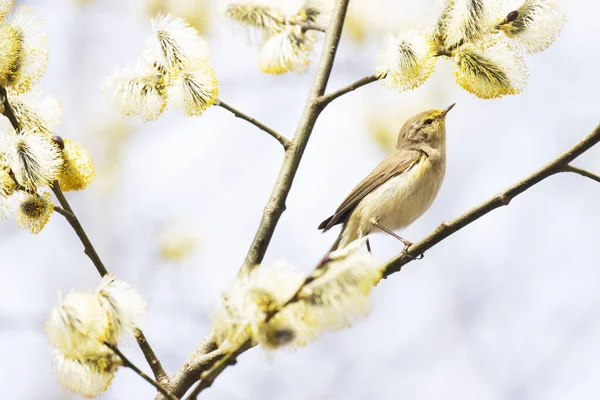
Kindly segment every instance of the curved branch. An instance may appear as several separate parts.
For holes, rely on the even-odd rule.
[[[290,145],[290,141],[279,133],[260,122],[253,118],[245,114],[224,102],[219,99],[216,101],[214,105],[221,107],[231,112],[238,118],[245,120],[250,123],[267,133],[278,141],[286,150]]]
[[[512,199],[545,179],[558,173],[573,169],[568,164],[600,142],[600,125],[598,125],[593,132],[570,149],[542,168],[503,191],[451,221],[442,223],[429,235],[422,240],[414,244],[407,250],[406,254],[402,253],[388,262],[383,276],[386,277],[401,270],[402,266],[412,261],[414,257],[424,252],[456,232],[497,208],[508,205]]]
[[[599,176],[588,171],[571,165],[566,165],[563,170],[562,172],[568,172],[575,173],[582,176],[593,180],[600,183],[600,176]]]

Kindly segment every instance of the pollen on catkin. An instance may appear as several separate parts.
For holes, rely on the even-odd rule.
[[[310,63],[310,58],[316,42],[316,37],[308,32],[303,33],[299,26],[288,26],[285,30],[270,37],[261,47],[259,57],[259,67],[262,72],[273,74],[282,74],[290,71],[303,72],[307,70]]]
[[[262,343],[267,343],[268,336],[260,332],[266,328],[264,323],[266,316],[290,298],[299,287],[303,280],[302,274],[295,272],[288,264],[281,262],[271,267],[255,269],[250,276],[237,280],[229,291],[223,294],[212,316],[215,335],[218,345],[227,348],[238,346],[250,339],[255,343],[266,340]],[[277,334],[273,333],[269,337],[274,340]],[[285,325],[280,321],[276,321],[279,327]]]
[[[12,0],[0,0],[0,21],[6,17],[6,16],[10,11],[13,5],[13,4]]]
[[[15,11],[0,28],[3,43],[0,47],[0,55],[3,59],[0,63],[0,79],[5,80],[9,92],[14,95],[25,93],[33,87],[45,73],[48,57],[48,51],[46,45],[47,36],[41,32],[42,20],[34,13],[24,6],[20,6]]]
[[[423,33],[415,31],[409,31],[402,34],[396,35],[389,35],[384,39],[382,47],[378,56],[378,63],[376,71],[381,80],[383,86],[400,91],[411,90],[423,84],[431,75],[435,67],[436,60],[433,47],[427,35]]]
[[[57,175],[62,161],[57,147],[48,137],[29,130],[18,133],[13,132],[5,133],[0,144],[0,150],[4,152],[5,162],[12,170],[18,183],[22,186],[33,191],[40,187],[46,186],[53,182]]]
[[[76,355],[72,354],[66,354],[57,350],[53,350],[53,371],[61,385],[66,389],[88,398],[94,398],[105,392],[109,387],[115,375],[117,368],[123,365],[119,357],[112,352],[109,348],[103,345],[98,345],[96,349]]]
[[[90,291],[72,291],[63,298],[59,297],[59,304],[52,309],[45,324],[45,329],[48,335],[50,346],[68,354],[76,354],[82,349],[92,349],[96,348],[105,341],[115,342],[111,335],[109,318],[96,294]]]
[[[493,37],[481,47],[470,44],[464,45],[457,49],[454,56],[456,82],[466,90],[481,98],[488,99],[517,94],[523,90],[528,76],[528,70],[520,51],[504,39]]]
[[[451,47],[463,42],[474,42],[480,39],[493,28],[493,25],[500,11],[498,2],[493,2],[482,0],[447,0],[444,9],[438,22],[437,30],[436,34],[438,39],[444,47]]]
[[[382,278],[382,266],[373,259],[370,254],[359,253],[358,249],[363,241],[330,254],[328,261],[313,272],[310,283],[305,284],[305,277],[284,264],[278,264],[270,268],[262,268],[254,270],[249,277],[237,281],[232,289],[223,295],[213,317],[213,326],[218,344],[224,348],[237,347],[249,339],[266,349],[271,350],[283,347],[301,347],[328,331],[339,329],[349,326],[358,318],[367,314],[370,308],[369,294],[373,286]],[[295,301],[288,303],[297,291],[299,294]]]
[[[0,164],[0,220],[4,220],[6,217],[9,210],[8,197],[14,193],[15,189],[15,184],[14,180],[10,177],[8,169]]]
[[[19,204],[17,210],[16,221],[20,228],[31,234],[39,234],[49,221],[54,210],[54,207],[51,196],[49,192],[46,192],[41,195],[37,194],[26,194]]]
[[[107,314],[96,294],[88,291],[70,293],[53,308],[46,322],[45,327],[53,353],[53,370],[60,384],[67,389],[87,397],[95,397],[107,389],[119,364],[118,360],[109,348],[105,346],[103,342],[116,343],[111,336],[110,322]]]
[[[13,111],[21,129],[22,130],[30,130],[50,137],[54,135],[55,129],[61,122],[62,108],[60,103],[53,95],[43,96],[34,89],[28,93],[18,96],[11,96],[10,103]]]
[[[560,33],[566,21],[566,17],[558,1],[554,0],[525,0],[522,6],[517,9],[518,14],[516,18],[512,21],[499,24],[498,28],[510,38],[516,39],[523,47],[527,53],[532,54],[542,51],[549,47],[556,39]]]
[[[146,121],[154,120],[160,116],[164,110],[167,104],[167,82],[165,69],[155,61],[144,58],[139,60],[135,66],[129,66],[115,71],[104,83],[102,87],[102,91],[106,96],[110,105],[125,115],[135,115],[139,116]]]
[[[140,293],[126,282],[118,280],[111,274],[107,274],[103,278],[99,287],[96,293],[97,298],[107,314],[110,322],[111,337],[116,343],[127,330],[132,331],[136,328],[142,325],[146,312],[146,303]]]
[[[58,179],[62,191],[83,190],[91,183],[95,174],[95,170],[90,156],[86,150],[78,143],[70,139],[64,138],[64,148],[61,152],[63,162],[59,170]]]
[[[274,8],[258,4],[249,4],[233,3],[228,5],[225,14],[226,17],[232,20],[253,28],[256,28],[262,31],[269,36],[276,34],[284,30],[286,23],[286,17],[283,12]]]
[[[210,57],[209,47],[205,40],[200,37],[198,31],[181,18],[177,18],[170,15],[159,15],[152,20],[152,26],[154,30],[155,36],[149,44],[152,49],[152,41],[156,40],[159,49],[169,74],[176,76],[179,72],[188,70],[188,62],[195,59],[206,60]]]
[[[199,35],[198,31],[182,19],[167,15],[160,15],[152,21],[154,34],[147,43],[142,54],[135,67],[127,67],[117,71],[104,82],[103,89],[111,105],[125,115],[139,115],[146,121],[156,119],[164,110],[169,102],[183,107],[187,115],[199,115],[217,99],[218,85],[214,71],[209,64],[209,46]]]
[[[315,279],[304,287],[300,293],[299,298],[304,305],[304,309],[308,309],[313,315],[313,321],[321,331],[342,329],[351,325],[355,320],[369,313],[371,304],[369,296],[372,289],[381,279],[383,271],[383,265],[375,260],[370,253],[359,251],[365,240],[358,240],[345,248],[329,254],[330,261],[321,268],[315,271]]]
[[[16,185],[14,181],[11,177],[9,173],[9,168],[1,163],[0,164],[0,197],[7,197],[13,194],[16,188]]]
[[[188,64],[188,68],[177,77],[170,85],[168,91],[168,96],[175,106],[182,107],[186,115],[191,116],[199,116],[208,108],[215,103],[218,97],[218,80],[213,69],[206,59],[195,59]]]

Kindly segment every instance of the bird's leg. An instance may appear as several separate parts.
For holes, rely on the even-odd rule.
[[[419,260],[423,258],[425,254],[421,254],[415,257],[407,253],[408,249],[413,243],[401,237],[391,230],[383,226],[373,217],[370,221],[371,224],[382,231],[390,235],[398,240],[404,244],[403,254],[415,260]]]
[[[368,237],[366,240],[366,246],[369,253],[373,253],[372,252],[370,244]]]

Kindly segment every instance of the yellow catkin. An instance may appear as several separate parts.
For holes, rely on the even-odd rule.
[[[95,170],[90,156],[84,148],[75,141],[68,139],[64,139],[64,148],[62,152],[63,163],[59,171],[58,178],[62,191],[84,190],[91,182],[95,174]]]
[[[517,94],[521,92],[525,86],[528,75],[527,67],[518,49],[511,45],[505,40],[498,40],[494,38],[480,47],[469,44],[463,46],[457,50],[454,58],[456,82],[467,91],[481,98],[488,99]]]
[[[41,195],[33,194],[34,195],[29,194],[21,201],[18,207],[16,219],[19,226],[24,230],[32,234],[37,234],[41,232],[50,219],[54,209],[50,193],[47,192]]]
[[[15,53],[10,68],[6,77],[8,82],[7,86],[12,95],[18,95],[28,92],[36,84],[46,71],[48,59],[47,36],[41,32],[43,22],[34,12],[24,6],[19,6],[10,17],[8,23],[12,29],[14,37],[11,41],[16,39],[16,44],[13,50]]]
[[[426,33],[415,31],[410,31],[397,35],[389,35],[384,39],[382,47],[378,56],[378,63],[376,71],[383,86],[400,91],[405,91],[417,88],[425,82],[431,75],[434,70],[436,60],[433,50],[433,46]]]

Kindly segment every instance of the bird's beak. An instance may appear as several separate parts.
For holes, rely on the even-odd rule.
[[[444,110],[443,111],[441,115],[443,117],[445,117],[448,112],[457,104],[455,103],[453,103]]]

